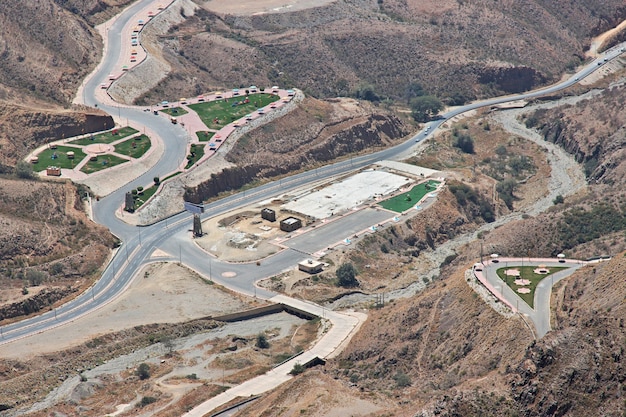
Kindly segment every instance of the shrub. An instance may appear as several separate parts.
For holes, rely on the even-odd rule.
[[[257,335],[256,342],[256,346],[261,349],[266,349],[270,347],[270,345],[265,334],[260,333],[260,334]]]
[[[461,134],[456,137],[453,146],[458,148],[465,153],[470,154],[474,154],[474,142],[471,136],[467,134]]]
[[[35,177],[32,166],[27,162],[23,161],[19,161],[21,162],[18,162],[15,168],[15,173],[18,178],[27,179],[34,179]]]
[[[396,383],[397,387],[402,388],[407,387],[411,385],[411,381],[409,377],[409,376],[404,373],[400,372],[398,372],[393,378]]]
[[[45,277],[46,276],[44,272],[35,270],[28,270],[26,273],[26,278],[29,282],[31,286],[35,286],[39,285],[44,281]]]
[[[553,203],[554,205],[563,204],[564,202],[564,197],[562,195],[558,195],[554,198]]]
[[[149,365],[145,363],[141,363],[137,369],[136,375],[141,379],[139,380],[144,380],[149,378],[150,376],[150,369]]]
[[[304,372],[305,368],[302,364],[298,363],[297,362],[289,373],[291,375],[298,375]]]
[[[156,175],[153,179],[154,183],[157,185],[161,184],[160,183],[160,178],[157,176]]]
[[[143,396],[139,404],[140,407],[144,407],[157,401],[157,399],[153,397],[149,396]]]

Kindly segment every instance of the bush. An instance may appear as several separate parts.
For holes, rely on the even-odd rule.
[[[155,184],[155,185],[159,185],[160,183],[160,178],[157,176],[156,175],[153,179],[153,180]]]
[[[32,165],[27,162],[23,161],[19,161],[21,162],[18,162],[15,168],[15,173],[18,178],[27,179],[34,179],[35,175],[33,171]]]
[[[513,203],[515,199],[514,193],[518,185],[514,179],[509,178],[504,180],[500,182],[496,185],[496,190],[503,201],[509,209],[513,210]]]
[[[393,378],[396,383],[397,387],[402,388],[407,387],[411,385],[411,381],[409,377],[409,376],[404,373],[400,372],[398,372]]]
[[[257,335],[256,342],[256,346],[261,349],[266,349],[270,347],[270,345],[265,334],[260,333],[260,334]]]
[[[458,148],[465,153],[470,154],[474,154],[474,142],[471,136],[467,134],[460,134],[456,139],[453,144],[453,146]]]
[[[561,195],[557,195],[553,201],[554,206],[555,205],[562,204],[564,203],[564,197]]]
[[[153,397],[149,396],[143,396],[139,404],[139,407],[144,407],[157,401],[157,399]]]
[[[31,286],[36,286],[41,285],[47,275],[44,272],[36,270],[28,270],[26,273],[26,278],[29,282]]]
[[[297,362],[289,373],[291,375],[298,375],[304,372],[305,368],[302,364],[298,363]]]
[[[144,380],[149,378],[150,376],[150,369],[149,365],[145,363],[141,363],[137,369],[136,373],[140,380]]]
[[[58,275],[62,273],[64,269],[64,265],[63,264],[59,262],[54,262],[56,263],[52,264],[50,269],[51,271],[54,275]]]
[[[337,269],[336,274],[338,281],[338,285],[344,287],[357,287],[359,284],[356,278],[357,273],[354,267],[351,263],[344,263]]]

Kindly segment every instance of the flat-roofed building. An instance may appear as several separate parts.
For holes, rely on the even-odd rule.
[[[280,222],[280,229],[283,231],[287,232],[291,232],[298,229],[302,227],[302,222],[300,219],[293,217],[288,217]]]
[[[306,272],[312,274],[316,274],[322,271],[323,263],[321,262],[310,259],[308,259],[298,263],[298,269],[301,271]]]

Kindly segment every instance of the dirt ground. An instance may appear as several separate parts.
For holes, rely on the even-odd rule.
[[[198,245],[206,251],[222,260],[232,262],[243,262],[259,260],[278,252],[282,249],[279,242],[283,238],[289,234],[280,230],[280,221],[291,215],[286,213],[280,213],[280,205],[283,201],[276,201],[275,203],[263,206],[276,211],[276,221],[270,222],[261,218],[261,208],[256,206],[246,208],[207,220],[202,224],[204,236],[195,240]]]
[[[30,337],[5,345],[0,345],[0,356],[4,358],[16,358],[25,359],[25,351],[30,356],[61,350],[78,344],[105,333],[113,332],[143,324],[156,323],[175,323],[203,317],[225,314],[259,306],[261,302],[257,300],[252,300],[221,289],[215,285],[210,285],[194,272],[172,263],[160,263],[147,266],[121,296],[96,312],[87,315],[68,325],[64,325],[52,331]]]

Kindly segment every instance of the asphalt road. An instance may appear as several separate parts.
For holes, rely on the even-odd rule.
[[[121,49],[121,28],[132,19],[135,12],[155,1],[141,0],[125,10],[109,29],[108,51],[99,70],[85,84],[84,98],[88,104],[97,104],[102,109],[123,119],[128,119],[157,131],[163,140],[165,148],[164,157],[145,174],[104,198],[94,202],[93,207],[94,219],[107,227],[124,242],[97,283],[87,291],[72,301],[54,310],[14,324],[0,327],[0,343],[5,343],[67,323],[106,304],[121,294],[144,264],[150,261],[152,252],[158,248],[170,253],[171,257],[226,286],[245,293],[271,298],[271,293],[256,288],[253,283],[258,279],[276,274],[291,267],[304,258],[304,254],[293,250],[282,251],[259,264],[229,264],[210,258],[196,246],[190,237],[191,218],[190,214],[182,213],[147,227],[135,227],[122,222],[113,214],[122,204],[125,191],[150,182],[154,176],[162,177],[176,170],[186,151],[187,134],[182,127],[137,108],[108,106],[97,101],[95,93],[118,60]],[[556,92],[569,86],[601,67],[596,62],[604,63],[603,57],[589,64],[570,79],[537,91],[497,98],[460,107],[443,114],[440,120],[429,123],[431,128],[428,132],[423,130],[404,143],[372,154],[356,157],[299,174],[230,196],[219,201],[207,205],[203,218],[212,217],[242,206],[267,199],[281,193],[327,178],[357,170],[380,160],[399,159],[410,153],[415,143],[421,141],[447,120],[466,111],[512,101],[526,99]],[[606,59],[611,60],[622,52],[615,48],[605,55]],[[235,272],[235,278],[223,278],[224,272]]]

